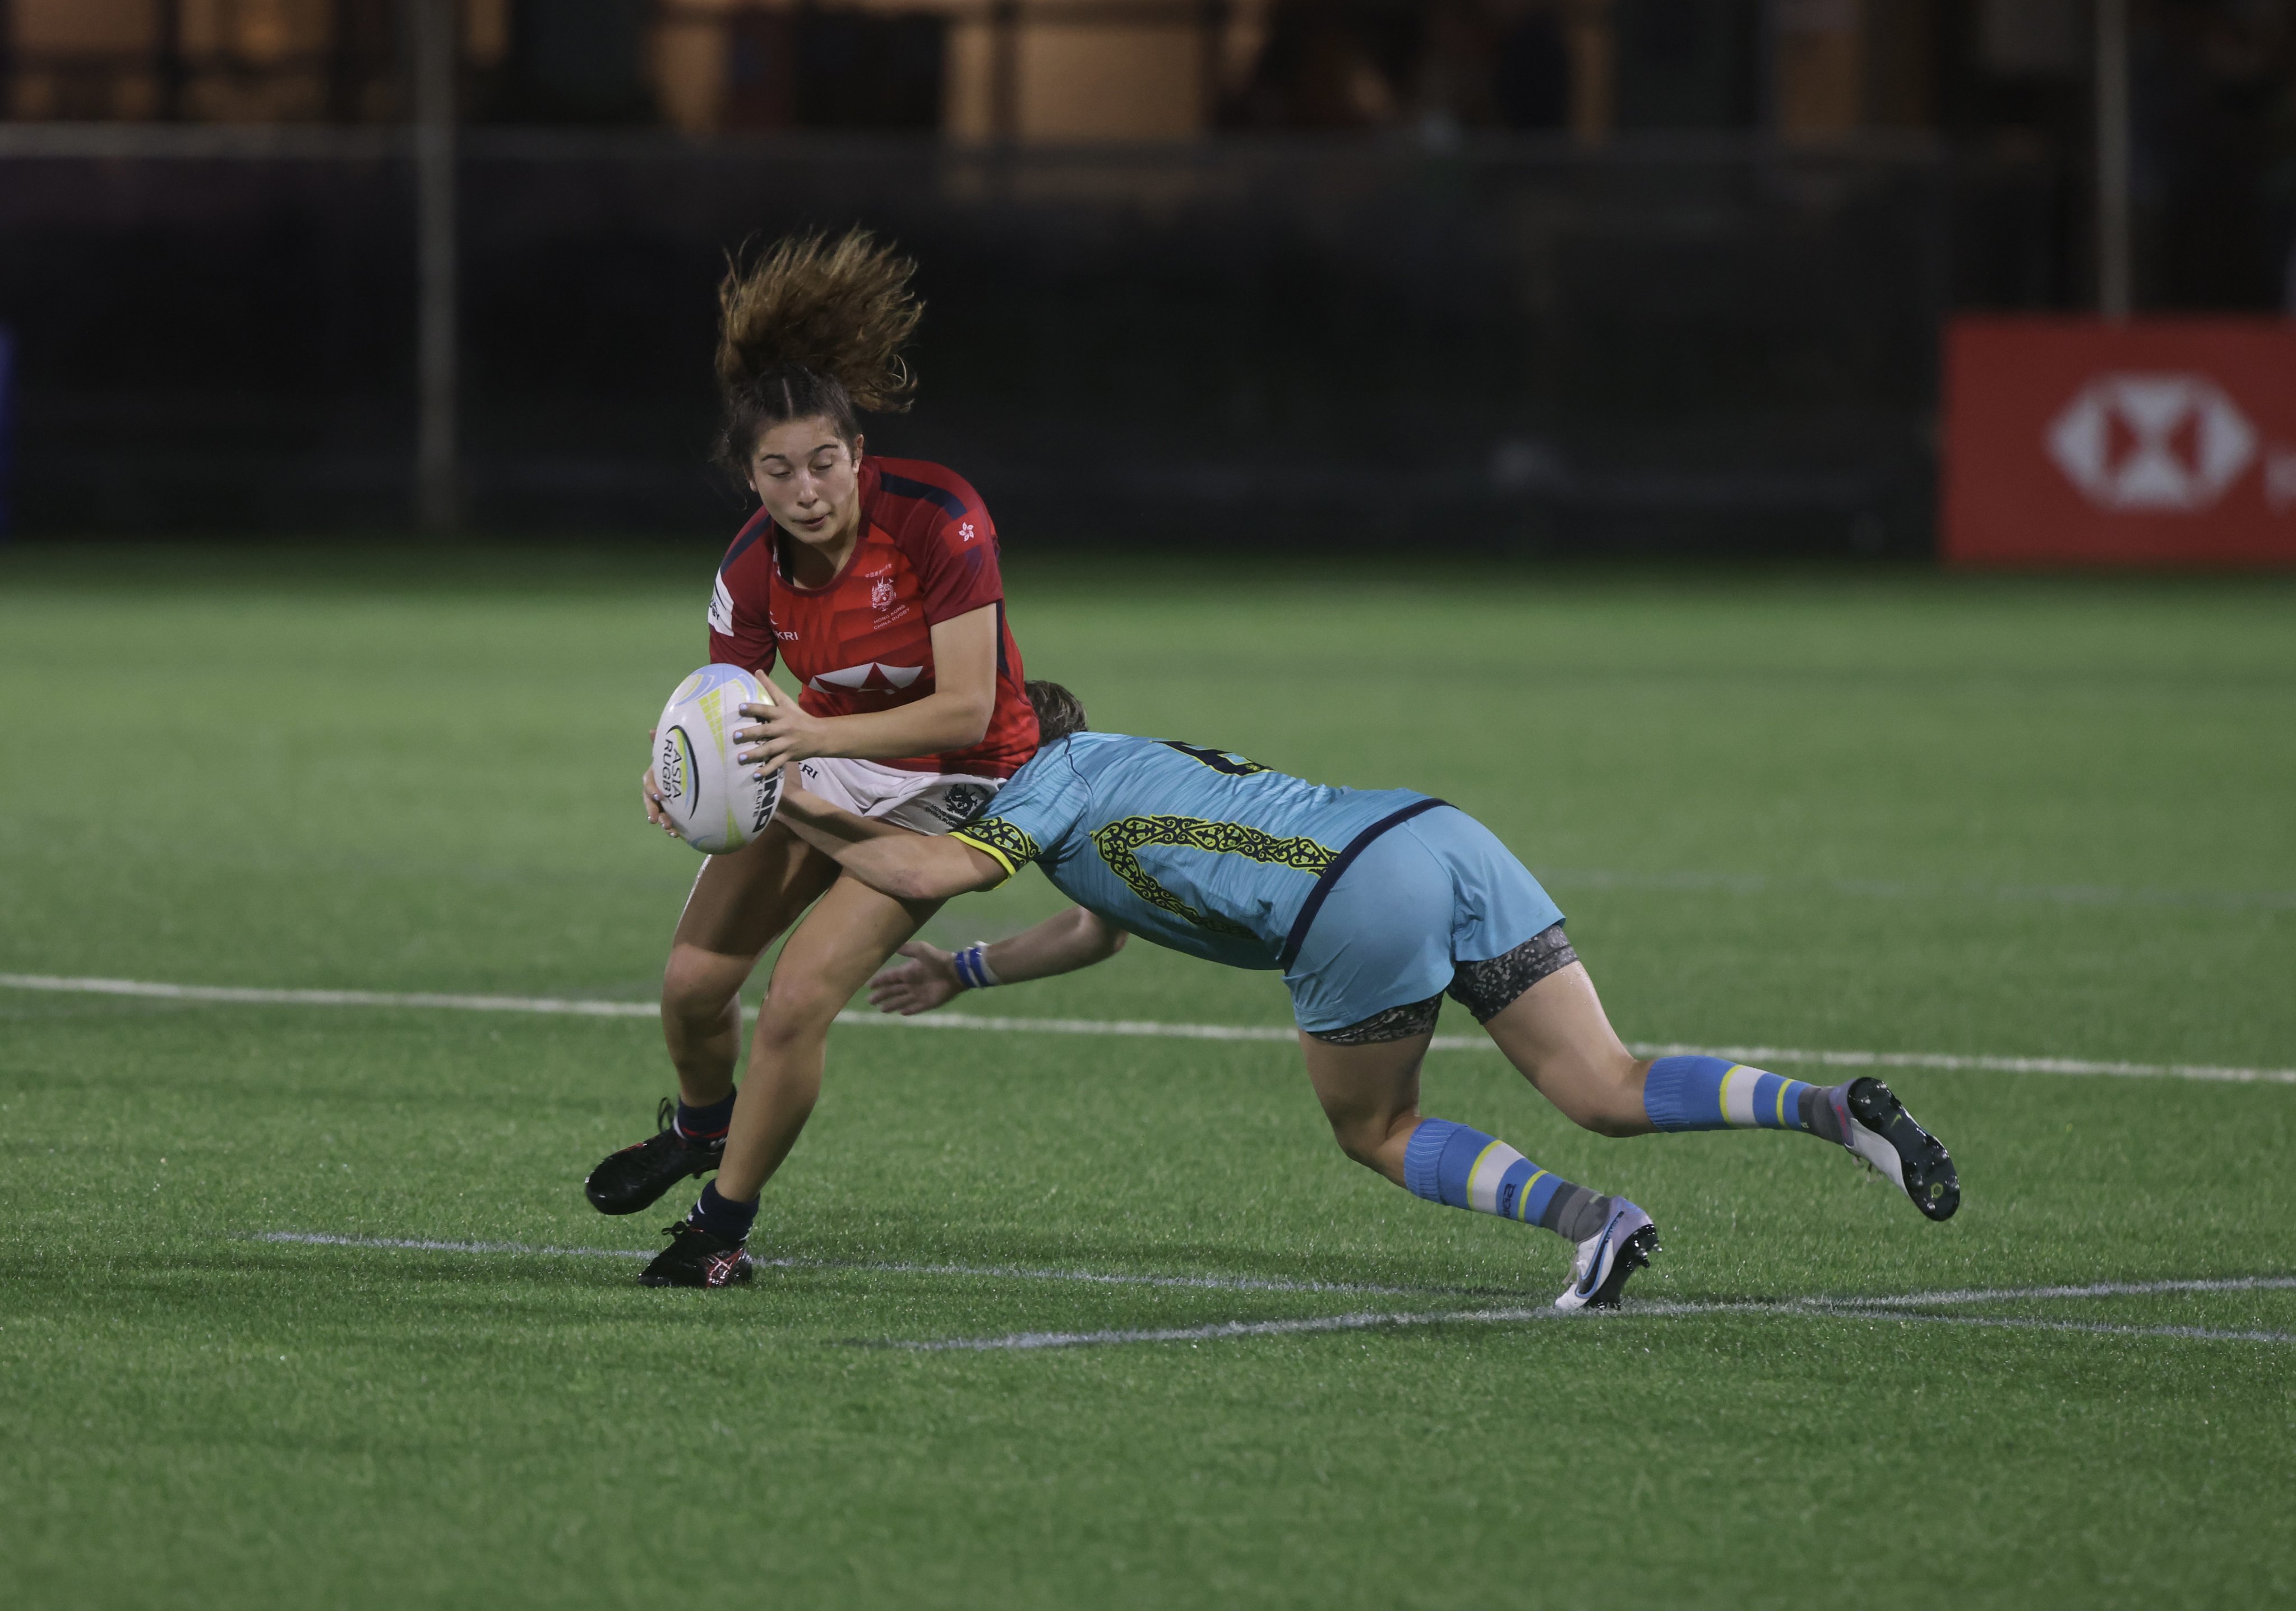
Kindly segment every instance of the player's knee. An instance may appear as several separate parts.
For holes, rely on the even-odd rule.
[[[1555,1082],[1554,1105],[1575,1124],[1596,1134],[1619,1140],[1646,1133],[1651,1128],[1644,1112],[1641,1092],[1642,1063],[1621,1059],[1606,1059],[1571,1071],[1571,1077]]]
[[[1327,1115],[1337,1146],[1353,1162],[1377,1170],[1382,1168],[1381,1159],[1396,1125],[1396,1119],[1385,1115]]]
[[[681,946],[674,950],[664,974],[661,1001],[664,1014],[689,1025],[710,1025],[724,1016],[733,1002],[749,970],[749,961]]]
[[[1607,1109],[1575,1118],[1581,1127],[1610,1139],[1624,1139],[1646,1132],[1650,1126],[1641,1121],[1639,1115],[1630,1116],[1615,1111]]]
[[[800,974],[791,977],[776,974],[758,1014],[757,1034],[760,1041],[769,1043],[789,1043],[824,1036],[847,999],[821,980]]]

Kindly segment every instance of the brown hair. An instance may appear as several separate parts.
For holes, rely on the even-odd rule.
[[[758,437],[769,427],[793,419],[825,417],[849,445],[858,433],[857,412],[899,412],[906,409],[916,383],[899,351],[917,328],[924,306],[909,287],[916,266],[857,227],[832,241],[817,233],[783,237],[763,253],[729,253],[727,272],[718,289],[721,319],[716,364],[726,409],[718,456],[744,478]]]
[[[1089,731],[1085,707],[1076,695],[1061,684],[1047,681],[1029,680],[1024,685],[1038,722],[1040,745],[1048,745],[1078,732]]]

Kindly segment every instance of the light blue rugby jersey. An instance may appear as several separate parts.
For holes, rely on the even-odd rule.
[[[1174,949],[1227,965],[1259,969],[1288,969],[1326,891],[1374,828],[1443,803],[1411,790],[1367,791],[1316,784],[1256,765],[1234,754],[1165,740],[1087,731],[1045,747],[996,793],[990,811],[951,834],[1013,872],[1032,861],[1071,899],[1128,930]]]

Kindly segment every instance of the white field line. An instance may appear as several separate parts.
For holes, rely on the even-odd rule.
[[[1915,1312],[1833,1309],[1827,1312],[1838,1316],[1991,1328],[2218,1341],[2244,1341],[2282,1345],[2296,1343],[2296,1332],[2267,1329],[2230,1329],[2177,1325],[2134,1325],[2021,1317],[1948,1315]]]
[[[659,1018],[658,1004],[562,998],[195,985],[111,978],[0,974],[0,987],[33,991],[86,994],[206,1003],[400,1009],[427,1009],[621,1018]]]
[[[1400,1286],[1215,1275],[1103,1272],[1069,1269],[771,1257],[754,1258],[758,1267],[770,1269],[846,1271],[909,1275],[988,1278],[1121,1286],[1288,1293],[1324,1293],[1390,1296],[1487,1296],[1488,1289],[1431,1286]],[[257,1232],[247,1239],[261,1242],[395,1250],[558,1256],[651,1259],[658,1250],[548,1246],[504,1242],[365,1237],[293,1231]]]
[[[1818,890],[1843,896],[1882,899],[1954,897],[2082,906],[2128,904],[2210,907],[2226,910],[2296,910],[2296,890],[2261,888],[2237,889],[2091,885],[2008,885],[1979,881],[1898,880],[1801,878],[1753,873],[1684,872],[1634,872],[1590,869],[1535,869],[1539,880],[1551,886],[1747,895],[1771,892],[1792,895]]]
[[[2247,1067],[2187,1064],[2162,1064],[2049,1058],[1832,1050],[1805,1050],[1757,1046],[1718,1047],[1630,1043],[1636,1057],[1658,1057],[1685,1054],[1714,1055],[1759,1067],[1773,1063],[1801,1063],[1839,1067],[1912,1067],[1992,1072],[2166,1078],[2218,1082],[2296,1084],[2296,1068]]]
[[[2296,1290],[2296,1275],[2177,1280],[2002,1288],[1975,1288],[1883,1296],[1859,1296],[1807,1300],[1814,1303],[1876,1308],[2009,1302],[2265,1290]]]
[[[0,973],[0,988],[226,1004],[445,1010],[636,1018],[658,1018],[657,1004],[572,998],[196,985],[110,978]],[[1715,1055],[1757,1066],[1784,1063],[1841,1067],[1902,1067],[2296,1084],[2296,1069],[1964,1054],[1630,1043],[1636,1056]],[[937,1013],[906,1018],[850,1009],[837,1017],[841,1026],[1290,1043],[1297,1039],[1295,1030],[1274,1026]],[[1491,1051],[1493,1043],[1482,1036],[1437,1035],[1430,1049],[1447,1051]]]
[[[1456,1324],[1510,1324],[1587,1318],[1599,1321],[1747,1313],[1827,1319],[1968,1325],[1990,1328],[2282,1344],[2296,1343],[2296,1331],[2217,1329],[2187,1326],[2144,1326],[2013,1317],[1936,1314],[1799,1300],[1773,1304],[1631,1304],[1613,1315],[1585,1316],[1542,1307],[1416,1313],[1365,1313],[1292,1320],[1220,1322],[1199,1327],[1072,1332],[1012,1333],[989,1337],[890,1341],[877,1345],[918,1352],[1027,1350],[1165,1342],[1192,1342],[1360,1329]]]
[[[2050,1320],[2038,1317],[1937,1314],[1918,1311],[1951,1304],[2296,1288],[2296,1276],[2253,1276],[1955,1290],[1867,1296],[1632,1303],[1617,1318],[1668,1318],[1716,1314],[1761,1314],[1972,1325],[1992,1328],[2200,1339],[2296,1343],[2296,1332]],[[888,1340],[874,1345],[921,1352],[1032,1350],[1157,1342],[1197,1341],[1441,1324],[1511,1324],[1572,1318],[1547,1305],[1459,1311],[1365,1313],[1281,1320],[1217,1322],[1193,1327],[1003,1334],[989,1337]],[[1471,1288],[1288,1280],[1219,1275],[1130,1274],[1063,1269],[783,1258],[757,1259],[759,1267],[1244,1291],[1437,1296],[1472,1293]],[[650,1250],[558,1247],[505,1242],[367,1237],[274,1231],[249,1238],[260,1242],[389,1250],[621,1258],[648,1258]]]
[[[1084,1332],[1022,1332],[985,1337],[931,1339],[891,1339],[876,1345],[914,1352],[961,1352],[1022,1351],[1144,1343],[1193,1342],[1415,1326],[1454,1322],[1464,1324],[1530,1322],[1564,1318],[1561,1312],[1546,1307],[1423,1313],[1365,1313],[1290,1320],[1220,1322],[1199,1327],[1101,1330]]]
[[[258,1242],[406,1251],[619,1258],[652,1258],[655,1250],[546,1246],[512,1242],[374,1237],[281,1231],[250,1234],[245,1239]]]

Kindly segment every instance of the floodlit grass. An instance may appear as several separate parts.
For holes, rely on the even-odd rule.
[[[1554,1239],[1421,1204],[1343,1162],[1283,1044],[842,1029],[821,1111],[767,1202],[751,1291],[647,1293],[629,1257],[283,1244],[269,1231],[640,1252],[675,1209],[605,1222],[578,1195],[589,1163],[646,1129],[668,1075],[647,1022],[398,1010],[217,1007],[0,990],[0,1578],[15,1605],[1032,1605],[1243,1606],[2266,1605],[2296,1595],[2296,1345],[2155,1335],[2163,1327],[2296,1333],[2296,1293],[2275,1288],[2004,1302],[1923,1312],[2126,1327],[2083,1333],[1760,1308],[1551,1323],[1478,1321],[1021,1352],[915,1352],[890,1343],[1541,1305],[1568,1258]],[[1216,743],[1331,781],[1427,788],[1490,822],[1549,881],[1622,1031],[1637,1040],[2296,1067],[2296,590],[2281,582],[2120,582],[1160,564],[1151,572],[1019,560],[1011,611],[1031,670],[1075,685],[1102,725]],[[0,552],[0,971],[239,985],[648,998],[693,858],[638,824],[632,784],[659,699],[700,655],[708,551]],[[1426,1105],[1652,1209],[1667,1247],[1636,1296],[1672,1304],[2296,1273],[2296,1086],[1906,1070],[1891,1078],[1962,1164],[1965,1207],[1935,1228],[1830,1149],[1776,1133],[1606,1141],[1569,1128],[1490,1053],[1431,1059]],[[1282,1025],[1281,985],[1136,946],[1105,968],[983,1002],[1007,1014]],[[1035,876],[943,912],[943,940],[1011,931],[1056,904]],[[1259,1288],[1074,1281],[1051,1272],[1242,1278]]]

